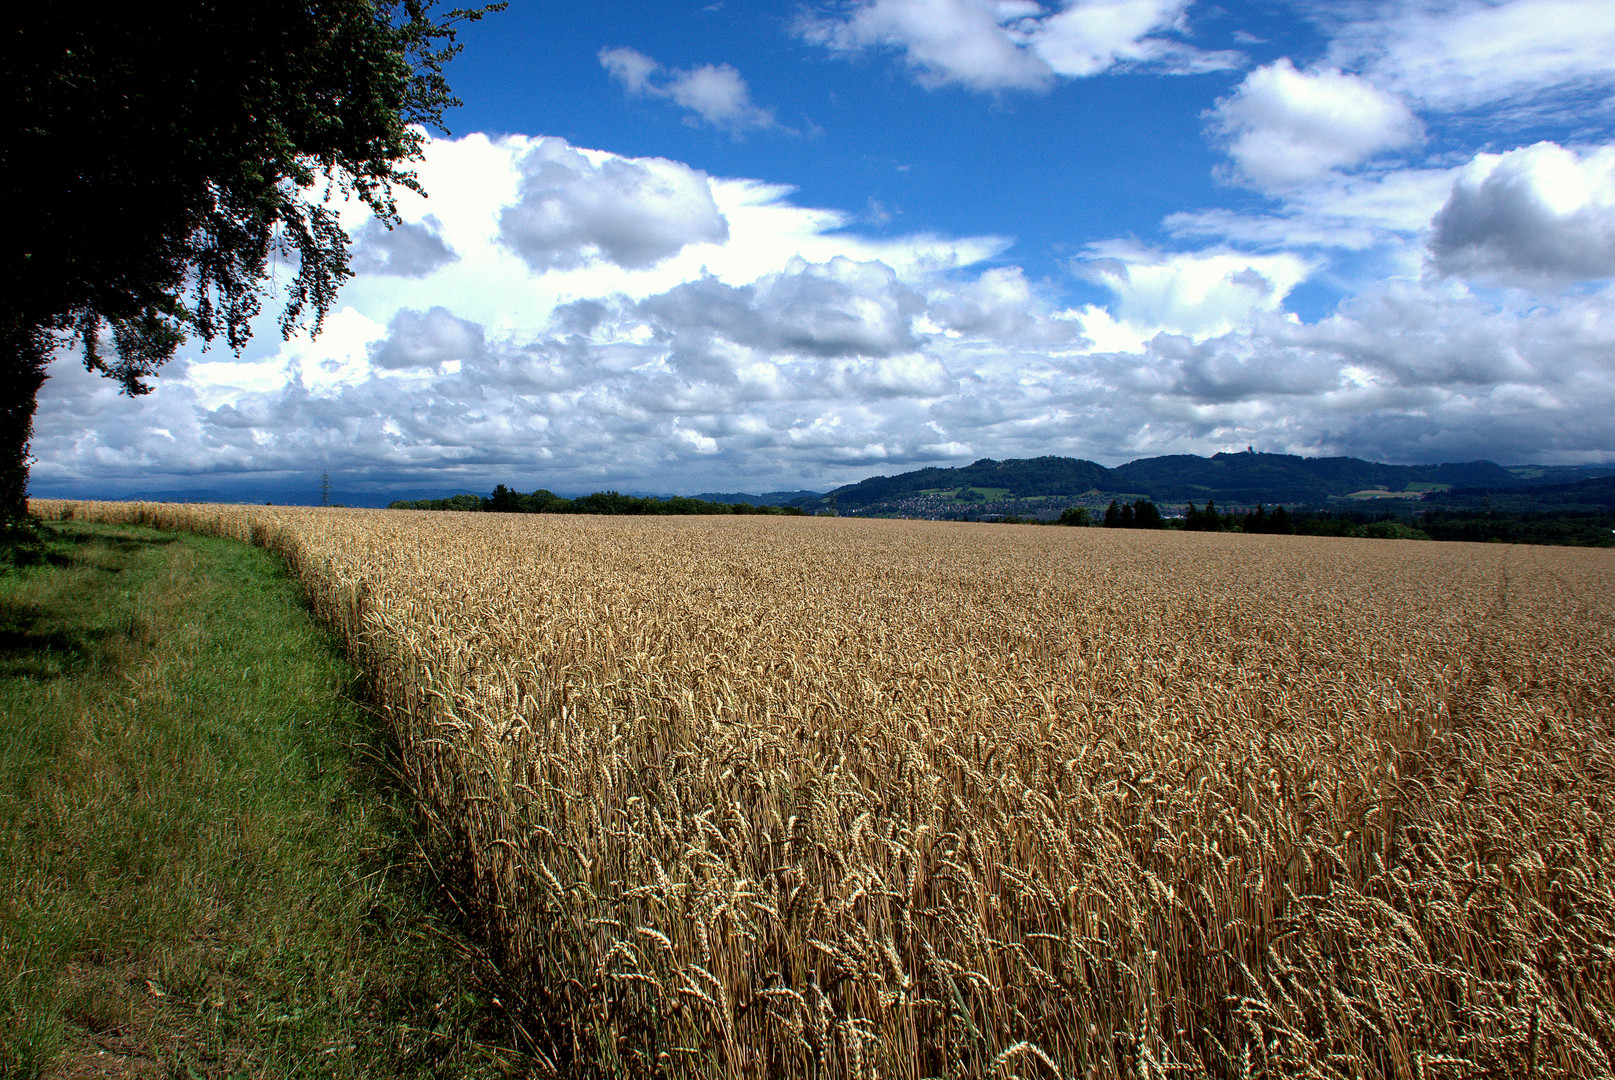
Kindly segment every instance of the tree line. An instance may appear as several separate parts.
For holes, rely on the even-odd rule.
[[[1190,504],[1186,507],[1182,519],[1166,520],[1152,500],[1142,498],[1128,504],[1113,499],[1097,524],[1109,528],[1144,529],[1176,528],[1191,531],[1240,531],[1249,533],[1292,534],[1298,531],[1294,517],[1282,506],[1269,513],[1262,504],[1242,514],[1218,511],[1212,500],[1203,509]],[[1093,516],[1086,506],[1065,508],[1058,519],[1058,524],[1072,526],[1087,526],[1095,524]]]
[[[1202,508],[1189,503],[1180,518],[1165,518],[1152,500],[1138,499],[1126,504],[1114,499],[1099,517],[1083,505],[1065,508],[1056,525],[1266,534],[1550,544],[1586,546],[1615,546],[1615,513],[1466,513],[1443,510],[1428,511],[1415,518],[1356,510],[1328,511],[1268,509],[1262,504],[1248,511],[1223,511],[1210,500]],[[464,494],[443,498],[393,501],[390,509],[509,513],[541,513],[637,516],[704,515],[750,515],[805,516],[807,512],[796,506],[759,506],[746,503],[724,503],[683,496],[661,498],[606,491],[569,499],[545,489],[523,494],[500,483],[489,496]],[[1030,523],[1010,515],[999,520],[1004,523]]]
[[[1615,513],[1571,511],[1505,512],[1435,509],[1404,517],[1358,510],[1288,510],[1282,505],[1270,511],[1260,504],[1250,511],[1221,511],[1209,500],[1203,508],[1188,504],[1181,518],[1164,519],[1153,502],[1143,498],[1126,504],[1114,499],[1098,521],[1087,507],[1067,507],[1056,521],[1060,525],[1200,531],[1396,539],[1519,543],[1606,547],[1615,546]]]
[[[1298,531],[1295,518],[1281,505],[1269,513],[1263,504],[1242,514],[1219,511],[1212,500],[1208,501],[1203,509],[1195,507],[1192,503],[1186,507],[1182,527],[1189,531],[1236,531],[1265,534],[1293,534]]]
[[[488,497],[465,494],[440,499],[400,500],[388,504],[390,509],[537,514],[541,513],[637,516],[666,515],[750,515],[805,516],[803,509],[791,506],[759,506],[743,503],[722,503],[681,496],[665,498],[625,495],[615,491],[598,492],[575,498],[562,497],[546,489],[523,494],[500,483]]]

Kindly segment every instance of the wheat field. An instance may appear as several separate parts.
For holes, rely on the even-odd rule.
[[[1615,1076],[1615,557],[1599,550],[807,518],[603,518],[37,501],[35,512],[231,535],[280,550],[366,673],[375,705],[396,735],[438,858],[521,994],[529,1032],[557,1073],[737,1077],[1448,1077]]]

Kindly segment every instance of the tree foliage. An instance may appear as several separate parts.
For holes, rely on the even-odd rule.
[[[1185,507],[1181,528],[1187,531],[1242,531],[1248,533],[1277,534],[1292,534],[1297,531],[1293,517],[1282,505],[1270,512],[1261,503],[1243,514],[1219,512],[1213,501],[1209,500],[1203,510],[1191,504]]]
[[[285,281],[280,331],[319,330],[341,284],[349,277],[348,238],[335,212],[340,198],[355,197],[388,224],[395,222],[394,188],[421,190],[407,163],[420,157],[427,127],[442,127],[443,111],[454,103],[443,68],[457,51],[456,27],[489,9],[435,12],[432,0],[202,1],[181,5],[122,4],[90,14],[73,4],[29,4],[0,44],[0,88],[8,105],[8,130],[0,145],[0,187],[12,209],[0,257],[0,517],[20,515],[26,490],[26,444],[45,363],[54,347],[77,340],[88,367],[112,378],[131,396],[148,392],[147,382],[187,336],[244,347],[273,271]]]
[[[1138,499],[1131,503],[1120,503],[1116,500],[1112,500],[1103,517],[1103,525],[1108,528],[1149,529],[1160,529],[1164,527],[1164,522],[1155,503],[1145,499]]]

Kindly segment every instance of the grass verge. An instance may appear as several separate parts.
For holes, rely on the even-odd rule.
[[[46,526],[32,558],[0,570],[0,1077],[501,1076],[523,1069],[517,1031],[505,1017],[493,968],[441,918],[440,894],[411,837],[412,814],[388,779],[390,752],[385,739],[354,698],[355,673],[310,619],[297,588],[275,556],[237,542],[137,528],[62,523]]]

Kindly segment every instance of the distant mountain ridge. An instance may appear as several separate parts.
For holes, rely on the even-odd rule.
[[[1572,483],[1595,476],[1615,475],[1615,465],[1579,467],[1503,466],[1487,461],[1425,465],[1393,465],[1346,457],[1308,458],[1292,455],[1245,452],[1202,456],[1176,455],[1139,459],[1113,469],[1091,461],[1054,456],[1004,460],[982,459],[963,467],[921,469],[893,476],[877,476],[818,495],[807,492],[778,492],[763,496],[705,494],[699,497],[715,501],[754,501],[760,505],[794,504],[810,510],[834,506],[839,512],[944,514],[973,502],[997,506],[1065,500],[1088,503],[1113,498],[1145,498],[1173,508],[1192,502],[1196,504],[1322,506],[1353,497],[1419,499],[1424,493],[1457,489],[1506,490]]]
[[[803,489],[804,490],[767,492],[760,495],[754,495],[743,493],[719,493],[709,492],[697,494],[694,498],[708,502],[733,504],[744,503],[760,506],[776,506],[795,505],[804,501],[816,501],[822,497],[822,493]]]
[[[1488,506],[1494,510],[1531,511],[1610,506],[1610,485],[1586,485],[1592,478],[1615,477],[1615,462],[1597,466],[1502,466],[1488,461],[1402,466],[1345,457],[1316,458],[1248,452],[1142,458],[1111,469],[1092,461],[1054,456],[1004,460],[982,459],[961,467],[929,467],[893,476],[875,476],[825,492],[805,490],[770,491],[762,494],[705,492],[693,497],[706,502],[795,507],[811,512],[834,508],[843,513],[944,517],[1047,514],[1069,505],[1103,506],[1111,500],[1151,499],[1170,514],[1211,499],[1224,508],[1285,505],[1290,508],[1370,508],[1378,503],[1399,511]],[[314,477],[300,483],[280,475],[236,488],[139,489],[130,485],[108,490],[72,485],[39,485],[38,497],[77,499],[142,499],[162,501],[271,502],[279,506],[318,503],[319,491]],[[350,489],[338,477],[331,499],[351,505],[385,505],[388,499],[424,497]]]

